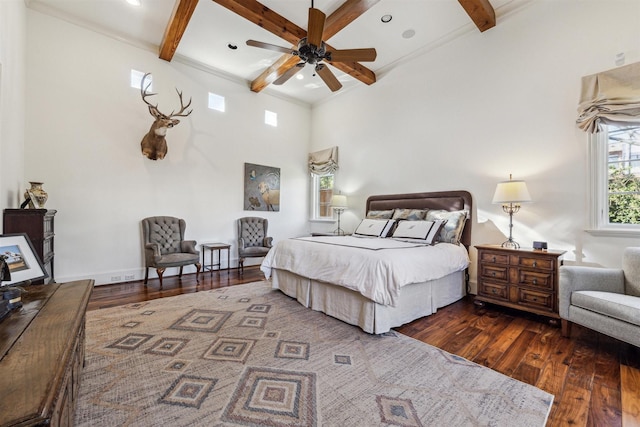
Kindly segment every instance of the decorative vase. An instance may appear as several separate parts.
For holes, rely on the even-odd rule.
[[[42,188],[43,182],[30,182],[31,187],[25,192],[25,199],[31,199],[29,203],[30,208],[40,209],[44,208],[44,206],[48,198],[48,193]]]

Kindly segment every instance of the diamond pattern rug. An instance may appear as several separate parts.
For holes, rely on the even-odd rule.
[[[86,363],[82,375],[75,421],[77,426],[313,426],[544,426],[554,397],[539,389],[395,332],[376,336],[304,307],[263,282],[252,283],[88,312],[86,320]]]

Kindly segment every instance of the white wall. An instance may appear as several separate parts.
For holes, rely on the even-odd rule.
[[[306,166],[309,142],[310,108],[274,97],[251,92],[247,87],[179,63],[160,60],[154,52],[147,51],[29,9],[27,55],[28,97],[24,181],[42,181],[49,195],[46,208],[56,209],[55,264],[57,281],[90,277],[100,284],[132,276],[139,280],[143,273],[140,220],[146,216],[171,215],[187,220],[187,238],[203,242],[219,241],[233,244],[231,253],[233,266],[236,259],[236,219],[241,216],[258,215],[270,219],[270,234],[277,240],[307,232],[308,184]],[[186,100],[192,96],[194,113],[168,132],[168,156],[162,161],[152,161],[141,155],[140,142],[153,120],[141,98],[139,90],[129,87],[130,68],[152,72],[160,110],[167,113],[180,107],[174,86],[183,91]],[[243,210],[243,178],[245,162],[281,168],[281,212],[251,212]],[[220,113],[206,108],[208,90],[226,97],[226,113]],[[264,125],[264,109],[278,113],[278,128]],[[166,274],[175,274],[178,269],[169,269]]]
[[[586,135],[576,128],[575,123],[581,76],[613,68],[616,53],[625,52],[628,63],[640,60],[640,3],[636,0],[534,0],[506,16],[498,16],[498,26],[484,33],[474,30],[387,73],[371,86],[362,86],[314,108],[312,112],[312,149],[333,145],[340,146],[340,173],[337,184],[350,198],[351,209],[343,215],[343,229],[353,230],[364,213],[365,198],[372,194],[465,189],[474,195],[473,243],[502,243],[508,234],[508,218],[499,205],[490,204],[497,182],[513,177],[526,180],[533,201],[514,216],[514,239],[529,247],[533,240],[548,241],[550,248],[566,250],[566,262],[591,263],[613,267],[620,266],[622,248],[639,243],[637,238],[617,238],[595,237],[586,233],[587,203]],[[470,272],[475,282],[475,269],[473,264]]]
[[[22,184],[24,157],[24,131],[26,98],[25,93],[25,55],[26,33],[26,10],[23,0],[8,0],[0,2],[0,209],[11,207],[20,200],[20,193],[24,191]]]

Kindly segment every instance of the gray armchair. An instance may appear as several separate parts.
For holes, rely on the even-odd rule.
[[[167,216],[157,216],[143,219],[142,224],[144,243],[146,269],[144,282],[145,286],[148,281],[149,267],[155,268],[159,278],[161,289],[162,285],[163,274],[168,267],[180,267],[179,276],[182,277],[183,266],[192,264],[196,266],[196,281],[199,281],[199,273],[201,269],[199,252],[196,248],[196,240],[184,240],[186,224],[183,219]]]
[[[243,217],[238,220],[238,255],[239,257],[238,266],[242,275],[245,258],[260,257],[264,257],[272,247],[272,237],[267,237],[268,225],[268,220],[260,217]]]
[[[571,323],[576,323],[633,345],[640,347],[640,247],[631,247],[624,250],[622,265],[622,269],[589,267],[583,266],[562,266],[560,270],[559,291],[559,314],[561,318],[563,336],[570,336]]]

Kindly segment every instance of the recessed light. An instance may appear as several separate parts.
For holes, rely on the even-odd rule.
[[[392,15],[388,14],[386,14],[381,17],[381,21],[384,23],[387,23],[391,21],[392,19]]]
[[[236,45],[232,43],[228,43],[228,45],[227,45],[229,49],[234,50],[238,49],[237,48],[237,45]]]
[[[296,79],[300,80],[304,79],[304,75],[302,74],[297,74],[296,77]]]
[[[141,0],[126,0],[128,4],[132,5],[133,6],[141,6]]]
[[[409,30],[405,30],[402,34],[402,37],[406,39],[409,39],[415,36],[415,30],[411,29],[407,29]]]

